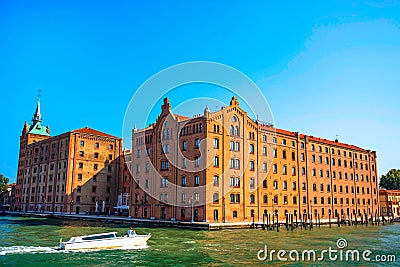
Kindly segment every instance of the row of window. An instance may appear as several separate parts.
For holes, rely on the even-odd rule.
[[[27,156],[32,155],[34,150],[34,152],[35,154],[39,152],[38,147],[34,147],[36,148],[33,150],[28,150],[26,153]],[[48,145],[44,146],[39,147],[41,148],[41,152],[46,151],[48,151]],[[56,143],[52,143],[51,146],[52,149],[56,148]],[[63,147],[63,143],[61,140],[60,145],[61,149]],[[66,141],[66,145],[67,147],[69,142],[67,139]]]
[[[100,145],[97,141],[94,145],[94,148],[100,148]],[[83,147],[85,146],[85,141],[81,140],[80,142],[80,146]],[[108,149],[111,150],[113,149],[113,145],[111,144],[109,144]]]
[[[200,147],[200,139],[198,138],[195,139],[194,147],[195,149],[199,149]],[[187,149],[187,141],[182,141],[182,148],[180,148],[184,151],[188,150]],[[217,138],[215,138],[214,141],[214,147],[218,148],[219,144],[219,142]]]
[[[45,186],[39,187],[41,186],[38,186],[36,191],[36,187],[31,187],[31,193],[46,193]],[[52,192],[54,186],[50,185],[48,187],[48,193]],[[63,183],[61,186],[61,192],[64,192],[65,190],[65,186]],[[23,188],[23,194],[28,193],[28,188]],[[60,187],[58,184],[56,187],[56,192],[58,192],[60,191]]]
[[[31,164],[31,159],[26,159],[25,162],[21,161],[20,160],[20,165],[23,166],[25,165],[28,166]],[[48,161],[48,157],[46,154],[44,157],[40,155],[39,162]],[[55,159],[55,153],[51,153],[50,155],[50,159],[53,160]],[[33,160],[33,163],[36,164],[38,163],[38,159],[36,156]],[[66,159],[68,156],[68,151],[64,151],[64,155]],[[63,156],[63,154],[60,150],[59,155],[60,160]]]
[[[364,165],[365,166],[365,170],[368,170],[368,165],[366,162],[365,164],[356,162],[355,161],[354,165],[356,169],[360,168],[362,170],[364,169]],[[311,159],[312,163],[315,163],[316,161],[316,156],[312,154]],[[336,160],[337,159],[333,158],[331,160],[331,165],[334,166],[336,165]],[[342,166],[342,162],[341,159],[339,159],[338,158],[337,163],[340,168]],[[323,162],[322,156],[319,156],[318,159],[318,163],[322,164]],[[329,158],[327,157],[325,157],[325,164],[329,164]],[[345,159],[343,162],[343,165],[346,169],[347,165],[347,161]],[[352,168],[353,168],[353,162],[351,161],[349,161],[349,167]],[[372,165],[372,168],[374,172],[374,165]]]
[[[97,152],[96,151],[93,155],[94,159],[98,159],[99,157],[99,153]],[[85,155],[84,151],[79,151],[79,155],[80,157],[84,157],[84,153]],[[108,155],[108,160],[112,160],[113,159],[113,155],[111,154]]]
[[[82,173],[78,173],[77,178],[78,181],[82,181],[83,179],[83,175]],[[97,182],[97,175],[93,175],[91,178],[93,182]],[[110,183],[112,179],[112,176],[108,175],[107,178],[107,182]]]
[[[57,175],[57,180],[59,181],[62,174],[62,179],[65,180],[66,178],[66,173],[64,172],[58,172]],[[38,183],[41,183],[42,181],[42,176],[43,178],[43,182],[47,181],[46,180],[47,175],[39,175],[38,178]],[[25,177],[23,180],[23,183],[26,184],[30,184],[30,180],[31,181],[29,177]],[[48,175],[49,181],[53,181],[53,174],[50,174]],[[36,176],[33,176],[32,179],[32,184],[36,183]]]
[[[363,155],[361,154],[354,153],[354,158],[357,159],[359,158],[361,160],[363,159]],[[331,154],[335,155],[335,149],[333,148],[331,148]],[[311,150],[314,151],[315,151],[315,146],[313,143],[311,146]],[[341,151],[342,150],[338,149],[336,151],[339,156],[341,155]],[[325,153],[329,153],[329,148],[327,147],[325,147]],[[318,146],[318,151],[321,152],[322,152],[322,146]],[[348,157],[352,158],[352,152],[348,152]],[[347,156],[347,151],[343,151],[343,156]],[[364,160],[368,160],[368,159],[367,155],[364,155]]]
[[[58,169],[61,169],[63,167],[65,170],[67,167],[67,163],[66,161],[64,162],[59,162],[58,165]],[[39,172],[46,171],[47,169],[47,165],[40,165],[39,168]],[[37,167],[33,167],[32,172],[33,174],[37,173]],[[26,168],[25,170],[25,174],[30,174],[30,168]],[[51,163],[50,166],[50,171],[54,170],[54,163]]]
[[[199,124],[189,125],[182,127],[181,131],[181,135],[184,136],[192,134],[201,133],[203,129],[202,129],[203,127],[201,123],[197,123]]]

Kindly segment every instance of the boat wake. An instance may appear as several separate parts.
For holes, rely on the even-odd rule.
[[[33,253],[31,254],[40,253],[60,253],[81,252],[94,252],[102,250],[132,250],[143,249],[148,248],[148,245],[142,245],[140,246],[126,246],[118,248],[108,249],[107,248],[101,249],[85,249],[69,251],[67,250],[61,250],[57,247],[46,247],[22,246],[0,247],[0,256],[3,256],[11,254],[18,254]]]
[[[10,247],[0,247],[0,255],[4,256],[5,255],[10,254],[14,254],[33,253],[59,253],[64,251],[59,250],[55,247],[44,247],[24,246],[12,246]]]
[[[133,250],[140,249],[144,249],[148,248],[148,246],[146,243],[145,245],[135,246],[125,246],[118,248],[115,249],[119,250]]]

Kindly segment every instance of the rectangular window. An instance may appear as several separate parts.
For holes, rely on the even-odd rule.
[[[235,185],[234,186],[236,187],[240,187],[240,179],[241,178],[237,177],[235,179]]]
[[[264,147],[262,149],[262,154],[263,156],[267,156],[267,149],[268,148]]]
[[[219,148],[219,139],[218,138],[214,138],[214,148],[217,149]]]
[[[240,203],[240,194],[236,194],[236,203]]]
[[[234,187],[235,183],[235,178],[234,177],[230,177],[230,186],[233,187]]]
[[[252,144],[250,144],[249,154],[250,152],[250,154],[254,154],[254,145]]]
[[[182,161],[182,168],[184,168],[185,170],[186,166],[186,158],[183,158]]]
[[[214,186],[218,186],[219,184],[219,177],[218,176],[214,176],[213,181]]]
[[[235,169],[240,169],[240,160],[239,159],[235,159]]]
[[[199,176],[195,176],[195,186],[198,186],[200,183],[200,177]]]
[[[219,194],[218,193],[214,193],[213,196],[213,203],[218,203],[219,201]]]
[[[214,167],[218,167],[219,165],[219,158],[220,157],[216,156],[214,158]]]

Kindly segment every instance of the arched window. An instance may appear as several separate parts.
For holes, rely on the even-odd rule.
[[[234,127],[232,124],[230,127],[230,135],[234,135]]]
[[[283,174],[287,174],[287,167],[288,166],[284,165],[282,170]]]
[[[218,193],[214,193],[213,196],[213,203],[218,203],[219,201],[219,194]]]

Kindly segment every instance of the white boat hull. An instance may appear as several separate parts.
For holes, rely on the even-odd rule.
[[[137,235],[130,237],[120,237],[110,238],[98,240],[83,241],[71,242],[69,241],[60,243],[60,248],[64,250],[74,250],[97,249],[113,249],[127,247],[133,247],[142,246],[146,245],[147,240],[152,236],[149,234],[147,235]]]

